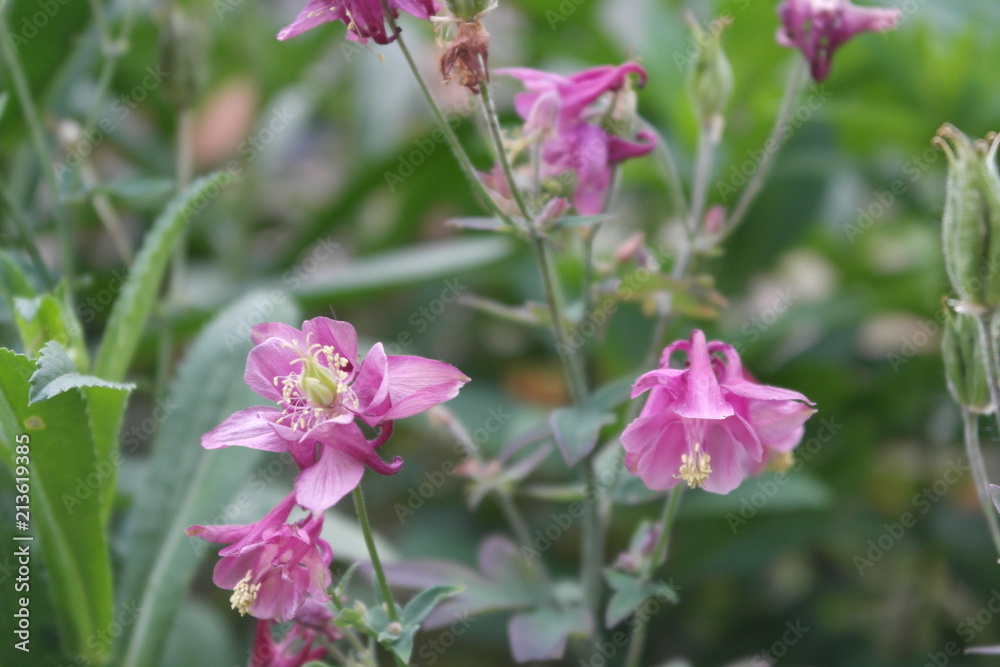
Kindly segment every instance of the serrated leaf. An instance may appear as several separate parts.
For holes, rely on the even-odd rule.
[[[72,389],[79,389],[86,399],[88,420],[98,465],[109,466],[109,473],[101,475],[102,514],[105,525],[110,517],[114,494],[117,463],[118,438],[128,397],[135,385],[112,383],[95,377],[80,374],[64,348],[55,341],[51,341],[42,348],[36,371],[30,380],[29,405],[46,400]]]
[[[25,352],[29,357],[36,357],[46,342],[54,340],[68,348],[75,364],[81,369],[85,369],[90,365],[85,342],[82,335],[82,328],[75,315],[68,307],[64,298],[49,293],[29,298],[17,297],[12,298],[12,309]]]
[[[155,472],[148,477],[130,522],[119,603],[119,607],[132,603],[143,610],[136,622],[124,628],[116,652],[116,664],[125,667],[155,666],[166,639],[172,617],[178,612],[198,563],[214,548],[203,540],[185,537],[184,529],[193,524],[246,523],[260,518],[218,513],[241,490],[249,494],[260,492],[247,485],[262,453],[237,447],[221,451],[205,451],[200,446],[201,436],[234,412],[263,401],[244,385],[243,373],[251,342],[238,333],[248,320],[256,317],[264,300],[273,308],[271,320],[299,324],[299,315],[287,298],[275,300],[272,292],[250,294],[214,318],[190,346],[170,388],[169,399],[176,409],[160,426],[152,448],[150,470]]]
[[[57,613],[62,644],[66,654],[81,655],[93,662],[102,662],[109,647],[93,640],[95,633],[106,631],[112,621],[112,590],[110,557],[99,504],[90,494],[81,497],[77,488],[86,487],[85,478],[95,472],[97,461],[88,425],[86,403],[78,392],[64,393],[42,403],[29,405],[29,379],[36,369],[35,363],[26,357],[0,347],[0,457],[14,471],[16,447],[27,435],[29,442],[30,527],[37,531],[39,552],[46,565],[50,593]]]
[[[42,347],[40,356],[37,362],[37,369],[30,379],[29,406],[72,389],[95,388],[103,388],[127,393],[134,389],[134,385],[110,382],[91,375],[81,374],[63,346],[53,340]]]
[[[594,411],[585,406],[560,408],[554,411],[549,419],[557,445],[566,462],[567,466],[572,467],[591,452],[596,445],[602,427],[615,421],[616,417],[613,413],[604,411]]]
[[[214,188],[219,190],[230,176],[225,173],[217,173],[197,180],[175,199],[158,218],[148,233],[119,296],[115,303],[99,348],[94,368],[95,375],[114,381],[121,381],[130,365],[149,315],[156,301],[156,294],[175,246],[182,236],[181,232],[195,211],[195,201],[206,196]]]
[[[508,634],[513,656],[518,663],[522,663],[534,660],[558,660],[564,656],[568,636],[573,635],[588,636],[592,631],[592,624],[587,611],[580,606],[563,609],[551,609],[545,608],[512,616],[508,626]]]
[[[457,594],[465,589],[460,586],[434,586],[419,593],[410,600],[404,608],[401,620],[404,626],[419,625],[440,602]]]

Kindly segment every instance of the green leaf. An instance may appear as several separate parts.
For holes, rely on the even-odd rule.
[[[514,251],[514,244],[508,239],[496,237],[451,240],[424,244],[360,259],[333,272],[304,281],[294,293],[304,299],[326,300],[333,295],[348,293],[359,293],[452,277],[462,272],[480,268],[504,259]]]
[[[169,259],[176,244],[182,236],[182,231],[196,210],[198,201],[210,197],[212,191],[222,189],[230,177],[225,173],[217,173],[196,181],[177,197],[159,217],[147,235],[126,282],[114,306],[98,351],[94,370],[97,375],[113,381],[121,380],[129,367],[148,317],[156,301],[156,295]]]
[[[138,176],[119,179],[96,187],[94,192],[107,194],[113,200],[130,208],[142,211],[158,211],[168,204],[175,190],[175,182],[172,178]]]
[[[410,600],[404,608],[401,620],[405,626],[420,624],[434,608],[440,602],[461,592],[465,588],[458,586],[434,586],[419,593]]]
[[[617,379],[595,390],[587,402],[588,407],[595,411],[608,411],[616,408],[629,400],[632,386],[641,372],[637,371]]]
[[[199,335],[190,347],[171,386],[169,402],[176,407],[160,427],[151,452],[150,474],[137,501],[126,542],[131,546],[125,556],[119,607],[132,603],[143,610],[134,624],[125,627],[116,651],[117,666],[151,667],[157,663],[173,619],[185,599],[187,587],[201,558],[216,548],[198,538],[187,538],[183,529],[194,524],[247,523],[260,517],[243,516],[245,503],[226,505],[241,491],[251,498],[261,492],[251,483],[261,455],[259,451],[236,447],[222,451],[204,451],[200,445],[201,436],[234,412],[262,402],[243,382],[244,365],[252,343],[241,332],[257,313],[264,298],[273,306],[272,320],[298,324],[300,317],[288,298],[274,299],[273,292],[251,294],[217,316]],[[220,507],[228,511],[220,515]]]
[[[517,614],[511,620],[508,627],[509,637],[512,652],[516,661],[520,663],[536,660],[556,660],[564,656],[568,635],[588,636],[592,630],[592,624],[587,611],[581,607],[575,606],[564,609],[545,608],[526,613]]]
[[[99,387],[127,393],[134,389],[134,385],[110,382],[94,376],[80,374],[75,364],[61,344],[53,340],[48,342],[42,349],[37,364],[37,369],[30,379],[29,406],[72,389],[94,388]]]
[[[58,617],[62,643],[67,654],[82,655],[92,662],[102,662],[111,646],[97,639],[112,623],[112,588],[109,552],[99,503],[95,501],[85,479],[98,470],[95,451],[88,424],[86,403],[78,392],[65,393],[29,406],[29,379],[36,370],[35,363],[26,357],[0,347],[0,457],[15,473],[15,479],[27,477],[30,499],[29,524],[38,537],[37,546],[46,565],[50,592]],[[15,447],[26,438],[29,449],[28,475],[20,474],[15,464],[23,464]]]
[[[116,468],[120,458],[118,454],[119,435],[129,394],[134,389],[134,385],[108,382],[97,377],[80,374],[64,348],[55,341],[51,341],[42,348],[37,370],[32,377],[29,397],[30,405],[45,400],[72,389],[80,389],[86,399],[87,411],[97,464],[110,472],[101,475],[102,515],[105,526],[110,517],[115,491]]]
[[[70,355],[78,368],[85,369],[89,366],[89,359],[81,326],[74,313],[69,309],[66,299],[59,295],[45,294],[30,298],[14,296],[12,300],[12,309],[25,352],[29,357],[37,357],[45,343],[53,340],[58,342],[69,350]],[[66,288],[60,285],[60,291]]]
[[[478,231],[488,231],[506,233],[513,232],[512,228],[499,218],[495,217],[460,217],[446,220],[444,224],[459,229],[466,229]]]
[[[569,216],[558,219],[547,225],[552,228],[571,228],[588,227],[611,220],[615,217],[608,215],[579,216]]]
[[[550,422],[557,445],[569,467],[573,466],[593,450],[596,445],[602,427],[615,421],[616,417],[613,413],[605,411],[595,411],[585,407],[568,407],[555,410],[551,415]]]
[[[609,601],[605,616],[606,628],[612,628],[634,612],[649,599],[655,596],[674,603],[678,601],[677,595],[673,588],[663,582],[654,582],[644,581],[637,576],[610,569],[605,571],[605,577],[614,592]]]

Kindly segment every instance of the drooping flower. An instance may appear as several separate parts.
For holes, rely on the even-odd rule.
[[[411,416],[454,397],[469,378],[449,364],[414,356],[386,355],[381,343],[374,344],[362,363],[358,361],[356,332],[349,323],[320,317],[304,322],[301,331],[283,323],[267,323],[254,326],[251,335],[256,344],[249,356],[244,380],[258,395],[276,402],[279,407],[254,407],[235,413],[202,438],[202,446],[209,450],[236,445],[274,452],[288,451],[302,470],[295,482],[298,503],[315,512],[322,512],[356,487],[366,466],[385,476],[399,471],[402,461],[397,457],[387,464],[376,451],[390,437],[393,420]],[[355,420],[382,429],[377,438],[368,442]]]
[[[380,44],[387,44],[395,40],[396,34],[388,35],[385,26],[386,19],[381,0],[310,0],[294,21],[279,32],[277,36],[278,40],[285,40],[303,33],[322,24],[334,21],[342,21],[348,28],[348,39],[365,44],[369,38]],[[388,0],[387,4],[394,18],[398,17],[399,11],[403,11],[426,21],[440,10],[440,4],[434,0]]]
[[[799,48],[810,63],[813,80],[822,81],[828,76],[833,55],[840,46],[857,34],[863,32],[884,32],[895,27],[901,16],[899,9],[860,7],[847,0],[786,0],[777,8],[782,24],[776,38],[782,46]]]
[[[248,613],[257,618],[282,622],[293,619],[307,601],[323,602],[329,599],[326,591],[331,581],[329,569],[333,554],[329,545],[319,537],[323,521],[323,514],[314,514],[293,524],[285,523],[296,502],[293,493],[258,522],[246,525],[191,526],[185,533],[210,541],[229,545],[218,552],[221,557],[214,570],[213,582],[221,588],[234,590],[231,599],[232,607],[243,615]]]
[[[248,667],[302,667],[312,661],[321,660],[328,653],[323,643],[333,643],[343,636],[331,622],[334,616],[327,605],[310,598],[305,601],[295,615],[295,622],[279,641],[275,640],[273,634],[275,622],[266,620],[258,620],[254,642]]]
[[[732,491],[748,476],[760,471],[772,454],[787,454],[800,443],[804,430],[803,424],[815,411],[806,397],[795,391],[757,384],[744,373],[738,353],[730,346],[717,340],[708,344],[701,330],[694,330],[689,341],[676,341],[664,350],[659,368],[640,377],[633,386],[633,399],[649,390],[650,394],[638,418],[627,427],[621,438],[626,454],[626,467],[653,490],[670,489],[682,480],[691,486],[722,494]],[[678,350],[687,353],[687,363],[684,369],[670,368],[671,358]]]
[[[655,137],[644,131],[638,132],[637,142],[625,137],[626,131],[610,132],[605,125],[610,120],[625,124],[622,120],[613,118],[615,110],[594,104],[607,93],[624,91],[630,74],[638,75],[641,86],[646,80],[646,71],[636,63],[629,62],[619,66],[600,66],[569,76],[565,76],[528,68],[497,69],[497,74],[505,74],[523,81],[526,90],[515,97],[515,109],[524,121],[524,131],[529,142],[540,141],[542,178],[554,178],[571,171],[577,179],[572,202],[580,215],[593,215],[601,212],[606,194],[610,186],[612,165],[647,154],[655,148]]]

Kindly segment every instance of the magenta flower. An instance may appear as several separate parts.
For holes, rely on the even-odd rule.
[[[277,36],[278,40],[287,40],[322,24],[339,20],[348,27],[348,40],[366,43],[369,38],[380,44],[388,44],[396,38],[396,34],[388,35],[385,26],[385,16],[381,0],[310,0],[294,21],[279,32]],[[440,5],[434,0],[388,0],[387,4],[392,12],[393,18],[397,18],[400,10],[422,19],[427,20],[439,11]]]
[[[258,395],[276,402],[279,407],[252,407],[234,414],[202,438],[202,446],[209,450],[236,445],[274,452],[288,451],[302,470],[295,481],[297,503],[319,514],[357,486],[366,465],[382,475],[395,474],[403,463],[398,456],[386,464],[375,451],[391,436],[393,420],[414,415],[454,397],[469,378],[449,364],[419,357],[386,355],[381,342],[373,346],[362,363],[358,363],[356,330],[348,323],[320,317],[304,322],[301,331],[283,323],[267,323],[253,326],[251,337],[256,344],[249,356],[244,380]],[[355,420],[382,429],[377,439],[368,442]]]
[[[329,567],[332,560],[332,551],[329,545],[319,537],[323,521],[323,514],[314,514],[291,525],[285,522],[296,503],[294,495],[290,495],[257,523],[246,525],[191,526],[186,532],[189,536],[198,536],[208,541],[229,544],[218,553],[222,557],[215,567],[213,581],[220,588],[233,590],[232,607],[243,615],[248,613],[259,619],[279,621],[292,620],[307,601],[323,602],[329,599],[326,590],[331,582]]]
[[[897,9],[859,7],[846,0],[785,0],[778,9],[782,24],[777,36],[778,41],[782,46],[799,48],[810,63],[813,80],[822,81],[827,77],[834,52],[844,43],[860,32],[883,32],[894,28],[902,13]]]
[[[718,341],[707,343],[701,330],[694,330],[689,341],[676,341],[664,350],[659,368],[640,377],[633,386],[632,397],[651,392],[638,418],[620,436],[626,452],[626,467],[650,488],[656,490],[672,488],[682,479],[691,486],[722,494],[732,491],[748,476],[760,471],[771,453],[788,453],[802,440],[804,422],[815,412],[806,396],[794,391],[757,384],[744,373],[739,356],[731,346]],[[676,351],[685,351],[688,363],[684,369],[670,369],[671,358]]]
[[[524,129],[527,136],[541,141],[542,178],[551,178],[570,172],[575,173],[577,183],[572,202],[580,215],[593,215],[601,212],[611,179],[611,166],[631,158],[648,154],[655,148],[655,136],[643,131],[637,134],[638,141],[632,141],[608,132],[602,122],[608,111],[594,105],[606,93],[622,90],[630,73],[638,75],[642,86],[646,80],[646,71],[636,63],[629,62],[619,66],[596,67],[567,77],[529,68],[516,68],[497,70],[498,74],[506,74],[523,81],[526,91],[515,96],[515,109],[525,122]]]
[[[275,641],[272,632],[275,622],[267,620],[258,620],[249,667],[302,667],[312,661],[322,660],[328,652],[322,643],[330,644],[342,638],[342,633],[331,622],[334,616],[327,605],[309,597],[296,612],[293,626],[284,634],[280,641]]]

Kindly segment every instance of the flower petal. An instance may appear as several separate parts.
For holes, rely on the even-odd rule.
[[[412,416],[455,397],[462,386],[469,382],[470,378],[450,364],[416,356],[395,355],[387,358],[387,378],[389,401],[388,409],[380,414],[376,413],[378,418],[375,423]]]
[[[720,386],[714,372],[703,332],[697,329],[692,332],[690,341],[691,345],[688,351],[688,366],[685,379],[687,385],[686,390],[680,397],[674,409],[680,416],[692,419],[719,420],[734,414],[734,408],[724,400]]]
[[[278,402],[282,399],[281,379],[292,373],[301,372],[302,364],[299,360],[304,349],[297,341],[288,341],[282,338],[272,337],[257,345],[249,352],[244,378],[247,385],[256,393],[266,399]]]
[[[241,446],[265,451],[278,452],[286,451],[287,443],[280,438],[273,428],[273,423],[282,415],[278,408],[257,406],[234,413],[211,431],[202,436],[201,444],[204,449],[216,449],[234,446]]]
[[[364,465],[351,455],[328,446],[323,448],[318,462],[301,472],[295,482],[295,491],[297,502],[313,512],[321,513],[335,504],[359,484],[365,469]]]
[[[349,371],[356,365],[358,353],[357,336],[355,328],[349,323],[324,317],[317,317],[303,323],[302,329],[310,343],[318,343],[322,345],[332,345],[342,357],[349,361]]]
[[[338,20],[344,20],[346,16],[343,5],[332,0],[310,0],[293,22],[277,33],[277,39],[283,41],[301,34],[322,24]]]

